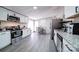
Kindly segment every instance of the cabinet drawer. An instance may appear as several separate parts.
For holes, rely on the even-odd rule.
[[[76,52],[76,49],[70,44],[66,41],[64,39],[63,51],[66,52]]]

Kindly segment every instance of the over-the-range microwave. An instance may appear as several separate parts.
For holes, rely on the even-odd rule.
[[[19,22],[20,22],[20,17],[12,16],[13,15],[8,15],[7,17],[7,21]]]
[[[70,34],[74,34],[79,35],[79,23],[73,23],[67,26],[67,32]]]

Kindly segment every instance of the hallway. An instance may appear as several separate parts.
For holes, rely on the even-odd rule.
[[[31,36],[26,37],[28,38],[25,38],[13,45],[9,45],[9,46],[1,50],[3,52],[56,52],[56,51],[53,40],[50,39],[50,35],[49,34],[45,35],[44,34],[42,35],[41,33],[41,35],[37,33],[32,33]]]

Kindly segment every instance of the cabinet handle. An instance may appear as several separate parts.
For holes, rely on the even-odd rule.
[[[69,48],[67,44],[65,46],[67,47],[69,51],[73,51],[73,50]]]
[[[77,14],[78,10],[78,6],[75,7],[75,11]]]

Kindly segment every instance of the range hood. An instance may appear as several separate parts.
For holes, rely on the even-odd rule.
[[[7,21],[19,22],[20,22],[20,17],[12,16],[13,15],[8,15],[7,17]]]
[[[59,23],[68,23],[73,21],[62,21]]]

